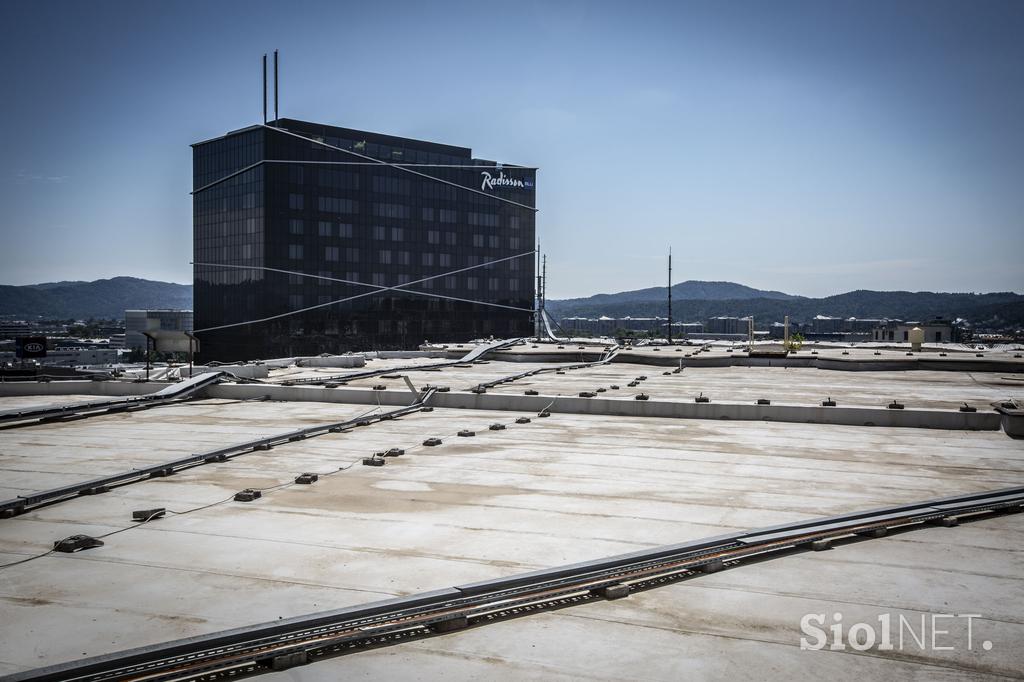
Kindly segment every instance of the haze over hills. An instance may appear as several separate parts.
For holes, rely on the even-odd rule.
[[[717,316],[750,316],[765,322],[780,321],[787,314],[795,321],[807,321],[818,315],[841,317],[878,318],[884,317],[908,320],[919,320],[941,317],[952,319],[963,318],[975,324],[982,323],[1024,325],[1024,295],[1008,292],[982,294],[859,290],[822,298],[795,296],[776,291],[764,291],[729,282],[687,282],[673,285],[673,318],[680,321],[700,321]],[[666,316],[667,287],[655,287],[636,291],[597,295],[593,297],[547,301],[548,311],[555,317],[641,317]]]
[[[89,282],[79,281],[66,281],[20,286],[0,285],[0,315],[29,318],[40,317],[56,319],[123,318],[125,309],[167,308],[192,309],[192,286],[121,276]]]

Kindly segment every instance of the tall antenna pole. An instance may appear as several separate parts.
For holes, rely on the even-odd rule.
[[[541,313],[541,292],[542,286],[540,262],[540,243],[538,242],[536,247],[535,260],[536,287],[535,298],[536,315],[535,316],[535,325],[536,337],[538,341],[541,339],[542,326]]]
[[[668,329],[667,336],[668,344],[672,345],[672,261],[671,246],[669,247],[668,264]]]
[[[278,84],[278,50],[275,48],[274,55],[274,124],[276,128],[278,125],[278,95],[279,91]]]
[[[542,276],[541,299],[541,314],[543,318],[546,298],[546,286],[547,282],[546,277],[546,253],[542,260]]]
[[[265,53],[262,57],[262,66],[263,88],[263,124],[267,125],[267,56]]]

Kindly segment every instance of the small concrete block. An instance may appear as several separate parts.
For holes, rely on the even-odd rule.
[[[887,536],[887,528],[877,528],[858,532],[855,534],[862,537],[871,538],[879,538]]]
[[[432,631],[439,633],[443,633],[450,632],[466,628],[469,625],[468,618],[464,616],[458,616],[449,619],[434,623],[429,626]]]
[[[471,437],[475,436],[475,432],[471,430],[465,429],[459,431],[457,435],[460,437]]]
[[[649,396],[648,395],[644,393],[640,393],[635,396],[635,400],[645,401],[649,400]]]
[[[438,446],[442,444],[442,440],[438,438],[429,438],[422,442],[424,446],[431,447]]]
[[[53,551],[64,553],[72,553],[83,550],[103,546],[103,541],[90,536],[80,534],[68,537],[54,542]]]
[[[715,559],[710,562],[705,564],[700,567],[700,570],[705,573],[714,573],[720,571],[724,569],[724,562],[720,559]]]
[[[137,510],[132,512],[132,520],[143,522],[163,517],[166,513],[166,508],[154,508],[152,509]]]
[[[384,466],[387,461],[382,458],[371,457],[362,459],[362,464],[366,466],[375,466],[377,467]]]
[[[308,662],[307,652],[302,651],[274,656],[270,665],[271,669],[276,671],[285,670],[294,667],[307,664]]]
[[[824,540],[817,540],[810,543],[811,549],[814,551],[823,551],[831,549],[831,540],[826,539]]]
[[[249,502],[262,497],[262,493],[260,490],[252,489],[245,489],[235,494],[233,499],[236,501]]]
[[[608,600],[614,600],[628,597],[630,593],[630,588],[626,585],[617,584],[595,589],[595,593],[603,597]]]
[[[303,473],[295,478],[295,484],[312,484],[318,480],[318,475],[314,473]]]
[[[531,419],[527,417],[520,417],[515,420],[516,425],[517,424],[526,424],[531,423]]]
[[[495,423],[488,426],[489,430],[494,431],[505,430],[506,428],[507,427],[503,424],[499,423]]]

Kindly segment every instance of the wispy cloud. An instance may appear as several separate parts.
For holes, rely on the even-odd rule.
[[[38,183],[57,184],[64,183],[71,176],[63,175],[48,175],[29,172],[23,169],[15,173],[15,184],[21,184]]]

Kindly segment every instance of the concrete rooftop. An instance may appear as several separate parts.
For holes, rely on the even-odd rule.
[[[596,415],[559,412],[540,420],[533,411],[441,408],[305,440],[38,509],[0,522],[0,564],[46,552],[55,540],[79,533],[96,536],[131,527],[106,539],[103,548],[44,557],[0,570],[0,674],[215,631],[755,527],[936,497],[1023,484],[1024,443],[1001,432]],[[747,566],[633,595],[316,663],[265,678],[273,680],[395,679],[654,679],[818,676],[831,679],[1004,679],[1024,676],[1024,529],[1019,515],[990,518],[952,528],[933,528]],[[379,409],[373,404],[205,399],[142,411],[0,430],[0,497],[7,498],[310,425],[341,421]],[[659,399],[689,401],[699,390],[715,399],[748,402],[760,397],[812,406],[829,394],[841,404],[880,406],[897,398],[911,406],[946,409],[1022,396],[1013,374],[935,371],[847,372],[809,368],[695,367],[664,377],[665,368],[614,362],[604,366],[539,375],[491,389],[495,393],[566,395],[619,383],[623,399],[636,392],[625,384],[642,373],[649,377],[639,388]],[[842,612],[845,623],[941,613],[981,614],[974,622],[974,648],[948,651],[801,651],[802,614]],[[550,363],[495,362],[408,374],[415,384],[446,384],[456,391]],[[0,397],[0,410],[96,398],[84,394]],[[130,512],[153,506],[181,512],[135,527]],[[396,446],[407,451],[382,467],[362,467],[361,458]],[[374,378],[349,383],[368,394],[381,382],[412,397],[402,380]],[[243,488],[263,488],[264,497],[248,503],[229,500]],[[307,470],[323,476],[312,486],[286,485]],[[360,369],[317,369],[332,375],[381,368],[383,359]],[[444,440],[438,448],[419,445],[430,436]]]

